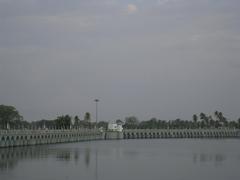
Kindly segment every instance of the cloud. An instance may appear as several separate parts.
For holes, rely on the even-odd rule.
[[[133,4],[128,4],[127,8],[127,12],[130,14],[136,13],[138,10],[137,6]]]

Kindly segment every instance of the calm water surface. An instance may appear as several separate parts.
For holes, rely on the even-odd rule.
[[[149,140],[132,140],[110,141],[99,141],[85,142],[66,144],[48,145],[7,149],[0,149],[0,180],[73,180],[77,179],[88,180],[158,180],[214,180],[240,180],[240,139],[153,139]]]

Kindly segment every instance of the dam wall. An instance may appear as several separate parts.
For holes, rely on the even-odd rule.
[[[160,138],[239,138],[240,136],[240,130],[238,129],[125,129],[123,132],[123,138],[126,139],[141,139]]]
[[[104,139],[107,140],[119,140],[124,139],[123,134],[123,132],[108,131],[106,133],[105,131]]]
[[[164,138],[240,138],[240,129],[124,129],[122,132],[110,131],[101,132],[100,130],[96,129],[69,129],[67,130],[0,130],[0,148],[21,146],[38,145],[47,144],[64,143],[97,140],[110,140],[133,139],[141,139]]]
[[[49,144],[62,143],[75,142],[82,141],[99,140],[103,139],[103,133],[96,129],[71,129],[67,130],[0,130],[0,147],[8,147],[23,146],[34,145]]]

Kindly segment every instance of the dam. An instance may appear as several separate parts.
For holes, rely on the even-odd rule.
[[[239,138],[240,136],[240,130],[236,129],[132,129],[130,130],[124,130],[123,133],[123,138],[126,139],[140,139],[159,138]]]
[[[50,144],[61,143],[74,142],[85,141],[98,140],[103,139],[103,133],[100,131],[96,129],[67,129],[65,130],[0,130],[0,147],[7,147],[24,146],[35,145]]]
[[[35,145],[50,144],[61,143],[78,142],[82,141],[103,140],[110,140],[133,139],[141,139],[164,138],[240,138],[240,129],[125,129],[121,132],[111,131],[101,131],[97,129],[67,129],[65,130],[0,130],[0,148],[9,147],[24,146]]]

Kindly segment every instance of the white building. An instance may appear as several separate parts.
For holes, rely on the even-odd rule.
[[[108,129],[109,131],[122,132],[123,130],[123,129],[122,125],[114,123],[109,123],[108,125]]]

